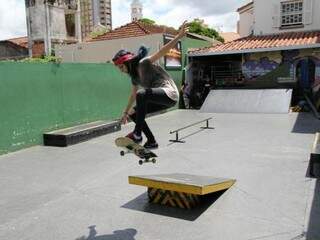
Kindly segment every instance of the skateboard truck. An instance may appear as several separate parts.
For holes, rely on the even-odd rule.
[[[134,154],[138,157],[140,158],[139,163],[141,165],[143,165],[145,163],[150,163],[148,162],[156,163],[156,159],[157,155],[151,151],[136,143],[130,139],[126,137],[121,137],[123,138],[117,138],[115,142],[117,146],[126,149],[121,151],[120,150],[120,155],[123,156],[129,153],[133,153]]]
[[[149,157],[151,158],[140,159],[138,163],[140,164],[138,165],[144,165],[142,164],[147,163],[151,162],[155,164],[156,162],[156,158],[154,157]],[[134,150],[132,150],[122,151],[124,150],[120,151],[120,155],[123,156],[124,156],[129,153],[133,153],[137,155],[139,154],[137,153],[135,153]]]

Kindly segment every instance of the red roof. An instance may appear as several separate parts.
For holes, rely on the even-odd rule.
[[[24,48],[28,48],[28,37],[20,37],[18,38],[14,38],[5,40],[3,41],[7,41],[19,46]]]
[[[229,42],[210,47],[202,48],[191,51],[188,53],[195,56],[198,55],[217,55],[222,54],[243,53],[253,51],[268,51],[288,49],[297,49],[303,47],[311,47],[316,44],[320,44],[320,31],[311,31],[307,32],[290,32],[271,35],[255,36],[250,36],[242,38]]]
[[[163,33],[164,33],[172,35],[176,35],[178,32],[173,28],[164,26],[154,25],[145,24],[145,23],[139,21],[135,21],[115,29],[102,35],[97,37],[90,40],[89,39],[90,42],[95,41],[111,40],[116,39],[127,38],[136,37],[154,34]]]

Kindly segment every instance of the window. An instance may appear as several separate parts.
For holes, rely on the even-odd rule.
[[[67,14],[65,15],[66,23],[67,35],[70,37],[75,37],[75,15],[73,14]]]
[[[303,0],[300,0],[298,1],[282,2],[281,5],[281,26],[283,27],[290,26],[299,25],[303,24]]]

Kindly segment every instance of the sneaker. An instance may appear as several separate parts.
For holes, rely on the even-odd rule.
[[[139,143],[138,144],[142,142],[143,138],[142,140],[142,136],[139,136],[137,135],[133,132],[129,133],[126,137],[132,139],[135,143]]]
[[[159,147],[157,142],[155,141],[150,141],[148,140],[144,145],[145,148],[148,149],[155,149]]]

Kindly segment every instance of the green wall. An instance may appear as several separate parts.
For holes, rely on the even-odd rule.
[[[121,111],[127,103],[128,96],[131,88],[131,83],[125,74],[120,73],[112,64],[46,64],[28,63],[0,62],[0,100],[1,104],[0,113],[1,124],[0,125],[0,155],[9,152],[18,150],[33,145],[42,144],[42,133],[53,130],[68,127],[77,124],[89,122],[102,119],[113,120],[120,117]],[[186,59],[185,55],[188,48],[207,46],[207,42],[185,38],[182,40],[183,54],[183,59],[184,65]],[[178,70],[168,71],[180,88],[182,77],[182,69]]]
[[[0,128],[0,154],[20,149],[29,146],[42,143],[42,133],[50,130],[67,127],[75,124],[88,122],[101,119],[113,119],[118,118],[127,101],[127,97],[130,91],[130,80],[123,74],[119,74],[118,70],[110,64],[41,64],[19,63],[0,63],[0,103],[1,101],[0,116],[1,121]]]
[[[212,44],[206,41],[193,39],[185,37],[184,37],[181,42],[182,42],[182,60],[183,66],[182,68],[186,66],[187,62],[187,52],[189,48],[197,48],[206,47],[211,45]],[[172,77],[180,88],[182,80],[182,76],[183,72],[181,71],[184,69],[181,69],[177,70],[167,70],[168,72]]]

